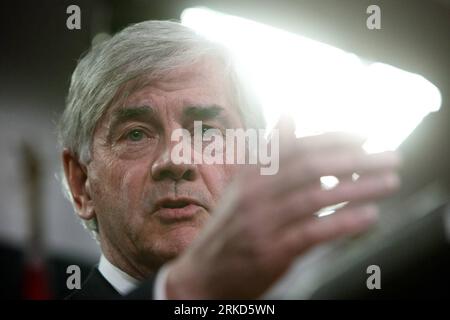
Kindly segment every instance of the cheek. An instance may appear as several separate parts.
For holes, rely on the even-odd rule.
[[[144,193],[148,172],[147,167],[144,163],[140,163],[136,161],[124,161],[122,162],[108,163],[108,165],[103,166],[95,180],[95,192],[100,198],[95,200],[98,211],[106,211],[107,215],[115,216],[120,215],[120,220],[128,220],[133,219],[142,211],[145,197]],[[97,213],[102,215],[102,212]]]
[[[149,198],[146,192],[146,187],[148,183],[149,171],[149,166],[142,161],[131,161],[133,162],[128,162],[121,167],[121,175],[119,188],[122,199],[126,205],[129,215],[138,214],[148,209],[148,202],[144,200]]]
[[[236,173],[239,169],[239,165],[204,165],[199,168],[204,182],[209,191],[215,200],[215,201],[219,200],[222,195],[225,188],[229,184]]]

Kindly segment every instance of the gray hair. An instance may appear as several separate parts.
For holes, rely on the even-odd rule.
[[[66,102],[66,106],[59,123],[59,141],[62,148],[67,149],[83,164],[87,164],[90,160],[92,139],[94,131],[98,122],[114,101],[124,98],[133,89],[123,90],[124,86],[134,80],[140,83],[161,77],[165,72],[194,63],[206,56],[212,56],[220,58],[224,63],[224,71],[231,81],[234,98],[246,127],[253,128],[264,128],[265,124],[263,115],[259,104],[238,72],[232,55],[222,46],[201,36],[191,29],[176,22],[168,21],[145,21],[127,27],[108,40],[93,46],[79,62],[72,75],[70,87]],[[96,220],[84,221],[86,227],[98,235],[98,228]],[[73,201],[72,197],[67,185],[66,177],[62,173],[62,180],[67,197]]]

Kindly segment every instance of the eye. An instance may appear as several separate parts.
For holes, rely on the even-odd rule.
[[[191,129],[191,136],[194,137],[196,133],[201,133],[201,137],[204,138],[209,139],[214,136],[217,135],[221,135],[223,136],[224,134],[221,129],[218,128],[214,126],[202,124],[200,128],[200,126],[196,126],[196,127]]]
[[[201,133],[202,131],[202,136],[206,136],[205,135],[209,129],[212,129],[212,127],[203,125],[202,128]]]
[[[145,137],[145,133],[140,129],[134,129],[128,133],[126,137],[130,140],[136,142],[140,141]]]
[[[220,136],[224,136],[224,131],[216,127],[205,125],[203,125],[202,128],[201,133],[202,131],[202,138],[207,140],[211,140],[213,137]]]

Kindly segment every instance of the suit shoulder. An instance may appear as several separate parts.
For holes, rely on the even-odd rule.
[[[102,275],[97,268],[93,268],[90,273],[86,280],[81,284],[81,289],[76,289],[64,299],[66,300],[98,300],[109,299],[107,300],[119,299],[122,297],[107,280]]]

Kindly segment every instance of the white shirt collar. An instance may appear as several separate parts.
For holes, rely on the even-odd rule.
[[[112,264],[102,253],[100,260],[98,268],[100,272],[111,285],[122,295],[126,295],[138,286],[139,282],[138,280],[132,277]]]

